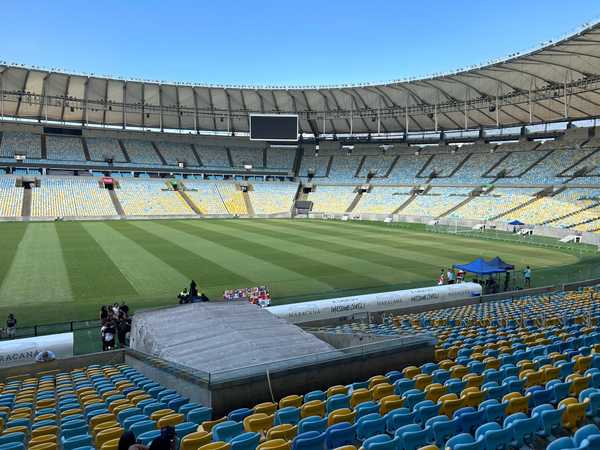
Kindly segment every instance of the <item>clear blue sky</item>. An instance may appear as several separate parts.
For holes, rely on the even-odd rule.
[[[100,74],[155,80],[239,84],[325,84],[388,80],[449,70],[486,61],[555,38],[600,15],[600,2],[592,0],[318,0],[291,1],[287,0],[183,0],[116,0],[76,1],[64,0],[28,1],[1,0],[0,60]]]

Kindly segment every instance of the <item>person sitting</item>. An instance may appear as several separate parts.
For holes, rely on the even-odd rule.
[[[179,300],[179,302],[180,304],[189,303],[190,297],[187,288],[183,288],[183,290],[179,293],[177,297]]]
[[[35,361],[39,363],[54,361],[56,358],[55,354],[51,351],[47,350],[46,351],[40,352],[35,356]]]

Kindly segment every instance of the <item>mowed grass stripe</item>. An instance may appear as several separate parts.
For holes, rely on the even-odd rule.
[[[72,293],[76,299],[94,299],[99,297],[99,292],[104,293],[103,297],[114,297],[117,301],[119,295],[128,296],[136,294],[135,290],[119,269],[106,254],[103,249],[92,237],[83,226],[81,222],[57,223],[57,230],[61,245],[71,287]]]
[[[438,266],[446,266],[460,262],[465,262],[480,257],[490,258],[501,255],[505,258],[510,258],[511,262],[515,262],[515,258],[529,261],[539,267],[548,263],[548,256],[553,256],[554,252],[544,257],[539,253],[546,253],[546,249],[537,249],[528,247],[526,252],[520,245],[519,252],[508,251],[503,245],[496,242],[485,241],[481,243],[490,245],[473,246],[473,242],[468,246],[446,239],[438,239],[438,237],[447,238],[438,234],[432,234],[421,240],[410,239],[401,235],[391,236],[373,231],[366,232],[358,227],[351,226],[347,227],[332,226],[321,222],[322,223],[308,223],[285,225],[290,228],[296,228],[303,231],[311,231],[318,235],[327,236],[334,239],[343,236],[360,243],[373,251],[378,251],[390,249],[396,249],[395,253],[413,261],[430,265],[432,261],[436,261]],[[457,260],[457,254],[461,255],[461,261]]]
[[[237,222],[224,222],[223,226],[235,228],[238,232],[242,230],[253,232],[272,239],[278,239],[280,246],[285,247],[300,255],[308,256],[315,261],[327,261],[338,270],[352,272],[356,276],[371,278],[370,284],[361,284],[360,287],[379,286],[390,284],[395,284],[409,276],[415,276],[413,274],[363,257],[362,252],[354,249],[351,245],[343,245],[311,239],[310,235],[306,237],[300,236],[293,232],[289,233],[279,226],[272,225],[267,222],[241,221]],[[352,285],[354,279],[344,280],[345,289]]]
[[[407,280],[423,278],[423,273],[428,270],[432,271],[439,270],[439,264],[434,264],[426,258],[420,257],[424,260],[416,265],[414,259],[400,256],[398,251],[385,246],[366,244],[358,237],[347,238],[334,235],[323,236],[319,233],[306,228],[304,224],[297,226],[293,224],[286,224],[264,221],[253,223],[249,226],[262,227],[270,232],[275,233],[305,242],[315,247],[321,247],[344,255],[361,259],[365,267],[369,264],[375,265],[371,270],[379,276],[390,273],[391,277],[387,282],[396,283]]]
[[[8,273],[26,230],[27,224],[23,223],[4,223],[0,225],[0,285],[1,287]]]
[[[223,290],[235,286],[251,286],[251,280],[213,262],[212,257],[208,252],[194,252],[189,249],[190,238],[176,242],[168,238],[169,229],[150,222],[143,221],[137,222],[110,222],[109,226],[144,248],[150,253],[187,277],[188,280],[195,279],[201,288],[205,289],[210,296],[222,295]],[[178,287],[173,296],[189,283],[185,285]]]
[[[405,253],[413,251],[422,254],[424,250],[429,249],[435,256],[446,255],[455,263],[457,254],[464,258],[462,262],[482,256],[488,258],[500,256],[505,259],[510,258],[511,263],[523,265],[527,264],[537,267],[555,266],[559,264],[568,264],[576,262],[578,258],[574,255],[555,249],[525,245],[519,243],[462,237],[462,236],[437,233],[417,233],[416,237],[413,232],[397,228],[355,223],[350,223],[348,227],[339,227],[339,223],[323,222],[311,222],[306,227],[336,235],[340,234],[361,236],[363,241],[375,244],[379,240],[383,240],[387,243],[394,244]]]
[[[0,301],[2,305],[22,305],[49,302],[71,302],[73,297],[59,237],[54,223],[37,223],[28,224],[8,272],[0,289]]]
[[[101,222],[87,222],[82,225],[94,240],[101,246],[107,255],[133,287],[137,293],[143,296],[152,296],[161,293],[171,295],[189,282],[189,278],[163,261],[138,244],[105,223]]]
[[[272,249],[284,252],[289,260],[286,264],[322,282],[334,287],[336,290],[343,289],[356,285],[361,288],[373,287],[382,285],[382,281],[369,275],[364,268],[364,264],[353,259],[334,253],[311,247],[294,241],[290,239],[282,239],[271,233],[262,233],[258,230],[244,228],[241,224],[242,221],[234,221],[229,220],[220,222],[208,221],[195,221],[192,226],[201,228],[210,227],[221,230],[231,236],[239,237],[245,241],[259,244]],[[297,291],[291,294],[299,294]]]
[[[210,224],[210,221],[202,221],[203,226],[195,226],[201,223],[197,221],[171,222],[163,224],[193,236],[197,239],[208,240],[215,244],[228,249],[232,252],[223,254],[234,266],[242,262],[242,269],[247,273],[254,273],[270,285],[275,283],[281,286],[278,290],[285,289],[286,294],[290,292],[310,293],[334,289],[333,286],[313,278],[314,270],[306,268],[311,262],[276,248],[263,245],[226,233],[221,225]]]

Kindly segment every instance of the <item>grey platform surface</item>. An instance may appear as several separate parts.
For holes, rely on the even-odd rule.
[[[136,312],[133,321],[131,335],[131,347],[136,350],[210,374],[293,358],[297,358],[324,352],[337,352],[333,347],[300,328],[257,307],[246,302],[231,302],[229,303],[199,303],[146,311]]]

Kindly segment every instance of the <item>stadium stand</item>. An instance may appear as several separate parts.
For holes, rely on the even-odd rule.
[[[47,151],[47,157],[49,160],[53,160],[75,162],[84,162],[86,159],[83,149],[82,142],[80,137],[71,137],[48,135],[46,139]]]
[[[16,178],[9,175],[0,175],[0,217],[16,217],[21,216],[23,197],[23,188],[16,188]]]
[[[204,215],[227,215],[228,213],[218,189],[218,183],[214,182],[202,182],[189,180],[185,180],[186,194]]]
[[[13,379],[3,383],[0,400],[4,428],[0,443],[19,450],[47,443],[69,450],[77,448],[113,449],[124,431],[131,431],[139,442],[146,446],[159,436],[161,426],[174,426],[179,449],[229,448],[233,450],[276,448],[287,449],[334,448],[395,449],[416,450],[428,446],[460,450],[466,448],[567,448],[590,449],[590,441],[600,438],[600,430],[594,422],[600,413],[598,398],[600,394],[600,336],[595,325],[599,318],[600,291],[594,287],[575,291],[523,296],[505,300],[399,315],[388,315],[382,323],[352,322],[317,328],[319,332],[390,337],[426,332],[437,337],[434,359],[421,365],[401,367],[344,385],[323,386],[322,390],[300,392],[231,411],[221,418],[213,418],[212,409],[189,399],[127,365],[89,365],[84,368]]]
[[[254,212],[258,214],[272,214],[290,211],[293,205],[296,192],[298,188],[298,184],[292,183],[266,182],[254,182],[252,185],[252,190],[248,191],[249,197],[254,209]]]
[[[454,217],[467,219],[482,220],[490,219],[503,214],[531,200],[531,196],[539,190],[535,188],[514,189],[510,188],[494,188],[490,193],[476,197],[452,213]]]
[[[471,188],[450,188],[434,187],[425,194],[419,195],[402,210],[402,215],[418,215],[432,217],[437,217],[454,207],[468,198]]]
[[[229,149],[234,167],[244,167],[244,165],[250,165],[257,168],[264,167],[264,150],[262,149],[243,147],[236,147],[230,146]]]
[[[96,161],[104,161],[107,159],[111,159],[115,162],[126,162],[126,159],[121,149],[117,139],[109,138],[86,138],[86,141],[91,160]]]
[[[356,196],[354,191],[355,187],[353,186],[338,186],[318,185],[316,191],[309,193],[308,200],[313,202],[312,212],[344,213],[348,208]]]
[[[301,165],[299,173],[301,177],[309,177],[309,171],[314,171],[314,177],[325,177],[327,174],[327,170],[331,160],[331,156],[309,156],[304,154],[301,161]]]
[[[217,186],[218,190],[226,209],[229,214],[238,215],[247,215],[248,211],[243,196],[242,191],[238,189],[236,185],[232,183],[219,183]]]
[[[419,155],[401,154],[388,177],[380,180],[382,183],[393,184],[418,184],[425,181],[416,177],[427,162],[432,155]]]
[[[397,156],[389,155],[367,155],[360,170],[359,175],[361,177],[365,177],[371,172],[375,174],[375,177],[382,177],[386,175],[394,161],[396,160]]]
[[[192,215],[196,214],[190,208],[176,192],[169,189],[164,180],[160,180],[128,178],[119,178],[119,187],[116,191],[117,196],[124,210],[126,215],[138,216],[165,215]]]
[[[0,144],[0,156],[13,159],[15,155],[26,155],[27,158],[41,158],[41,138],[39,134],[36,134],[24,132],[13,132],[7,131],[2,133],[2,140]]]
[[[199,156],[202,162],[204,167],[213,168],[227,168],[231,167],[230,163],[228,158],[226,149],[224,147],[213,145],[214,146],[202,145],[196,147]]]
[[[296,149],[280,148],[272,148],[270,147],[266,149],[267,167],[271,169],[281,169],[290,170],[292,169],[296,154]]]
[[[170,142],[157,142],[156,145],[161,154],[167,163],[167,164],[175,166],[180,162],[184,163],[188,166],[198,166],[198,163],[189,144],[185,144]]]
[[[353,211],[354,213],[375,214],[391,214],[411,197],[411,188],[405,187],[397,187],[399,188],[380,186],[374,186],[369,192],[363,193],[361,199]]]
[[[113,216],[117,214],[109,195],[108,190],[100,187],[98,179],[91,177],[58,177],[46,176],[40,178],[40,188],[32,188],[32,200],[31,215],[41,217],[58,217],[97,216]]]
[[[135,163],[143,165],[161,165],[161,162],[151,142],[147,141],[134,140],[128,139],[130,140],[122,140],[128,154],[132,163]]]
[[[357,180],[354,176],[357,171],[362,160],[362,156],[354,156],[334,155],[332,160],[328,177],[330,180],[335,182],[342,181],[348,181]]]
[[[547,152],[529,151],[519,151],[517,152],[512,152],[495,167],[485,175],[489,177],[495,177],[503,172],[508,177],[518,176],[538,160],[547,154]],[[510,144],[500,145],[501,150],[502,148]]]

